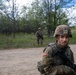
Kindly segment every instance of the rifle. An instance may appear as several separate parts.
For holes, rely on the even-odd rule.
[[[43,35],[39,33],[37,33],[37,36],[41,38],[43,41]]]
[[[69,66],[71,68],[76,72],[76,64],[75,64],[66,56],[64,52],[59,52],[58,50],[57,54],[62,60],[66,62],[65,65]]]

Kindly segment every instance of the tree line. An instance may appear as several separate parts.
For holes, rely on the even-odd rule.
[[[47,29],[48,36],[50,36],[50,35],[55,29],[57,25],[61,24],[65,24],[69,25],[68,20],[69,22],[69,20],[66,14],[63,9],[64,6],[68,3],[72,1],[73,0],[66,0],[68,1],[62,0],[36,0],[33,2],[32,3],[30,7],[26,6],[23,5],[22,8],[19,9],[19,7],[16,3],[16,0],[0,0],[0,33],[6,34],[7,35],[12,33],[13,35],[13,37],[15,37],[15,33],[21,33],[19,32],[28,33],[35,33],[40,26],[43,29]]]

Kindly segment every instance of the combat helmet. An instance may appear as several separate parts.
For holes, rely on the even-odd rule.
[[[61,35],[68,34],[70,38],[71,36],[72,38],[72,34],[69,26],[65,25],[61,25],[57,26],[57,27],[55,31],[54,36],[55,38],[57,35]]]

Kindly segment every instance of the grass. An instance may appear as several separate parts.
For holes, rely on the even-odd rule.
[[[70,40],[70,44],[76,44],[76,31],[73,31],[72,34],[72,38]]]
[[[51,43],[55,41],[55,38],[53,37],[47,37],[47,35],[44,35],[44,41],[43,45],[38,45],[37,43],[35,34],[25,34],[19,33],[21,34],[16,34],[16,37],[14,38],[13,39],[12,35],[8,36],[1,34],[0,35],[0,49],[4,49],[15,48],[25,48],[38,47],[43,47],[47,45],[47,44],[51,42]],[[76,44],[76,31],[71,32],[73,33],[73,38],[71,38],[70,43],[71,44]]]

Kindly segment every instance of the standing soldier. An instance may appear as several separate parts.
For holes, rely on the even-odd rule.
[[[43,43],[43,34],[40,27],[39,29],[38,27],[38,31],[36,32],[37,42],[37,43],[42,45]]]
[[[55,39],[56,37],[56,42],[54,44],[50,44],[44,49],[43,54],[42,63],[44,68],[42,69],[45,71],[40,70],[42,71],[41,75],[76,75],[76,65],[74,63],[74,58],[73,53],[68,44],[69,44],[69,41],[72,36],[71,31],[69,27],[70,26],[64,25],[59,25],[56,29],[54,35]]]

